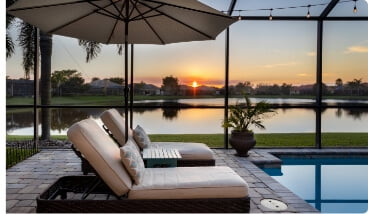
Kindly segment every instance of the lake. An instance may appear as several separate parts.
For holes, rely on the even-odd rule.
[[[162,108],[158,106],[167,101],[159,100],[157,101],[142,101],[136,102],[137,105],[154,106],[159,107],[143,108],[138,108],[134,110],[133,121],[133,127],[139,124],[150,134],[202,134],[223,133],[223,128],[220,126],[224,116],[224,110],[220,108],[184,108],[180,109],[174,108]],[[254,129],[254,133],[311,133],[315,131],[315,112],[313,109],[301,108],[286,108],[284,109],[277,109],[277,114],[272,117],[265,120],[264,124],[266,128],[265,130]],[[322,132],[368,132],[368,107],[366,108],[329,108],[322,111]],[[95,119],[100,125],[99,115],[107,108],[68,108],[66,109],[51,109],[52,118],[51,129],[51,135],[65,135],[67,130],[73,123],[89,117]],[[7,134],[12,135],[33,135],[33,120],[32,109],[25,109],[15,112],[8,109],[6,117]],[[174,104],[180,104],[194,106],[224,106],[224,99],[181,99],[174,101]],[[266,99],[267,102],[274,104],[311,104],[315,101],[311,99]],[[347,103],[347,100],[334,100],[324,100],[329,104]],[[238,99],[233,98],[229,99],[229,104],[235,104]],[[366,105],[368,102],[363,100],[358,103]],[[252,99],[253,103],[265,99]],[[118,110],[123,114],[122,109]]]

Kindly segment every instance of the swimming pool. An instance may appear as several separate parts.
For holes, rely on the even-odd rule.
[[[307,158],[283,157],[281,155],[282,164],[281,168],[263,168],[264,171],[280,183],[322,212],[327,213],[368,213],[368,157],[356,158],[340,158],[311,156]]]

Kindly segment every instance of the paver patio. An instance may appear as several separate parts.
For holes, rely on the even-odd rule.
[[[44,149],[39,153],[7,170],[6,173],[6,210],[10,213],[28,213],[36,211],[36,197],[60,177],[68,175],[82,175],[80,167],[80,160],[71,149]],[[225,165],[230,167],[236,171],[248,184],[250,188],[249,192],[251,199],[251,212],[257,213],[276,212],[265,207],[260,204],[260,200],[266,198],[278,199],[284,202],[288,205],[288,209],[281,212],[318,212],[318,211],[284,187],[257,167],[253,162],[269,165],[278,164],[278,160],[268,152],[272,151],[276,152],[281,151],[285,152],[285,150],[269,150],[255,149],[251,151],[249,158],[243,158],[234,156],[234,150],[214,149],[216,160],[216,165]],[[302,150],[298,149],[297,151],[302,153],[309,152],[318,152],[321,150]],[[362,151],[362,150],[348,150],[352,153]],[[296,150],[287,150],[291,152]],[[368,150],[363,150],[367,153]]]

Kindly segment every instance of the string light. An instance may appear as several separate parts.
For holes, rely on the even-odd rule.
[[[308,5],[308,11],[306,17],[309,19],[311,17],[310,13],[310,9],[311,5]]]
[[[307,19],[311,18],[311,14],[310,11],[311,7],[324,6],[328,5],[330,3],[321,3],[319,4],[313,4],[296,6],[284,7],[275,8],[267,9],[266,8],[262,9],[263,8],[259,9],[239,10],[233,10],[230,12],[238,12],[238,20],[242,20],[243,16],[241,14],[242,12],[246,12],[265,11],[270,11],[269,20],[273,20],[273,13],[272,15],[273,10],[278,10],[293,9],[304,8],[308,8],[306,17]],[[357,13],[357,3],[355,3],[359,0],[340,0],[338,3],[338,4],[350,2],[354,2],[354,7],[353,12],[356,13]],[[231,11],[221,11],[225,13],[227,12],[228,13]],[[366,0],[367,2],[368,4],[368,0]]]
[[[271,8],[270,11],[269,20],[272,20],[273,19],[272,14],[273,8]]]

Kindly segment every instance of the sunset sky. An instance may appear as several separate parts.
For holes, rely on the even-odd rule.
[[[232,25],[230,29],[230,84],[247,81],[257,84],[289,83],[294,85],[311,84],[315,82],[316,64],[316,46],[317,23],[313,21],[252,21],[242,20]],[[160,86],[163,77],[171,75],[178,77],[180,84],[191,85],[194,80],[200,85],[224,86],[225,52],[225,36],[222,32],[215,41],[190,42],[166,45],[135,45],[135,82],[142,81]],[[342,78],[344,82],[362,78],[364,82],[368,82],[368,21],[357,21],[353,22],[324,22],[324,47],[323,82],[333,84],[337,78]],[[82,48],[78,46],[78,40],[60,36],[53,36],[52,71],[66,69],[77,69],[88,82],[94,77],[105,78],[123,76],[124,63],[123,56],[119,56],[115,45],[107,45],[103,47],[100,55],[89,63],[85,63],[85,54]],[[268,15],[270,11],[258,10],[263,8],[297,6],[330,2],[326,0],[300,0],[296,1],[286,0],[257,0],[245,1],[239,0],[235,10],[256,10],[250,11],[234,12],[233,16],[242,15]],[[330,16],[368,16],[368,4],[363,0],[357,0],[358,13],[354,14],[352,10],[354,6],[352,2],[339,4]],[[6,65],[7,75],[13,78],[25,77],[21,65],[21,51],[18,47],[14,56],[8,60]],[[302,7],[297,9],[273,10],[273,15],[305,15],[307,9]],[[205,0],[201,1],[219,10],[227,10],[230,0]],[[318,14],[323,10],[324,6],[311,7],[311,14]],[[17,33],[13,31],[13,39]]]

